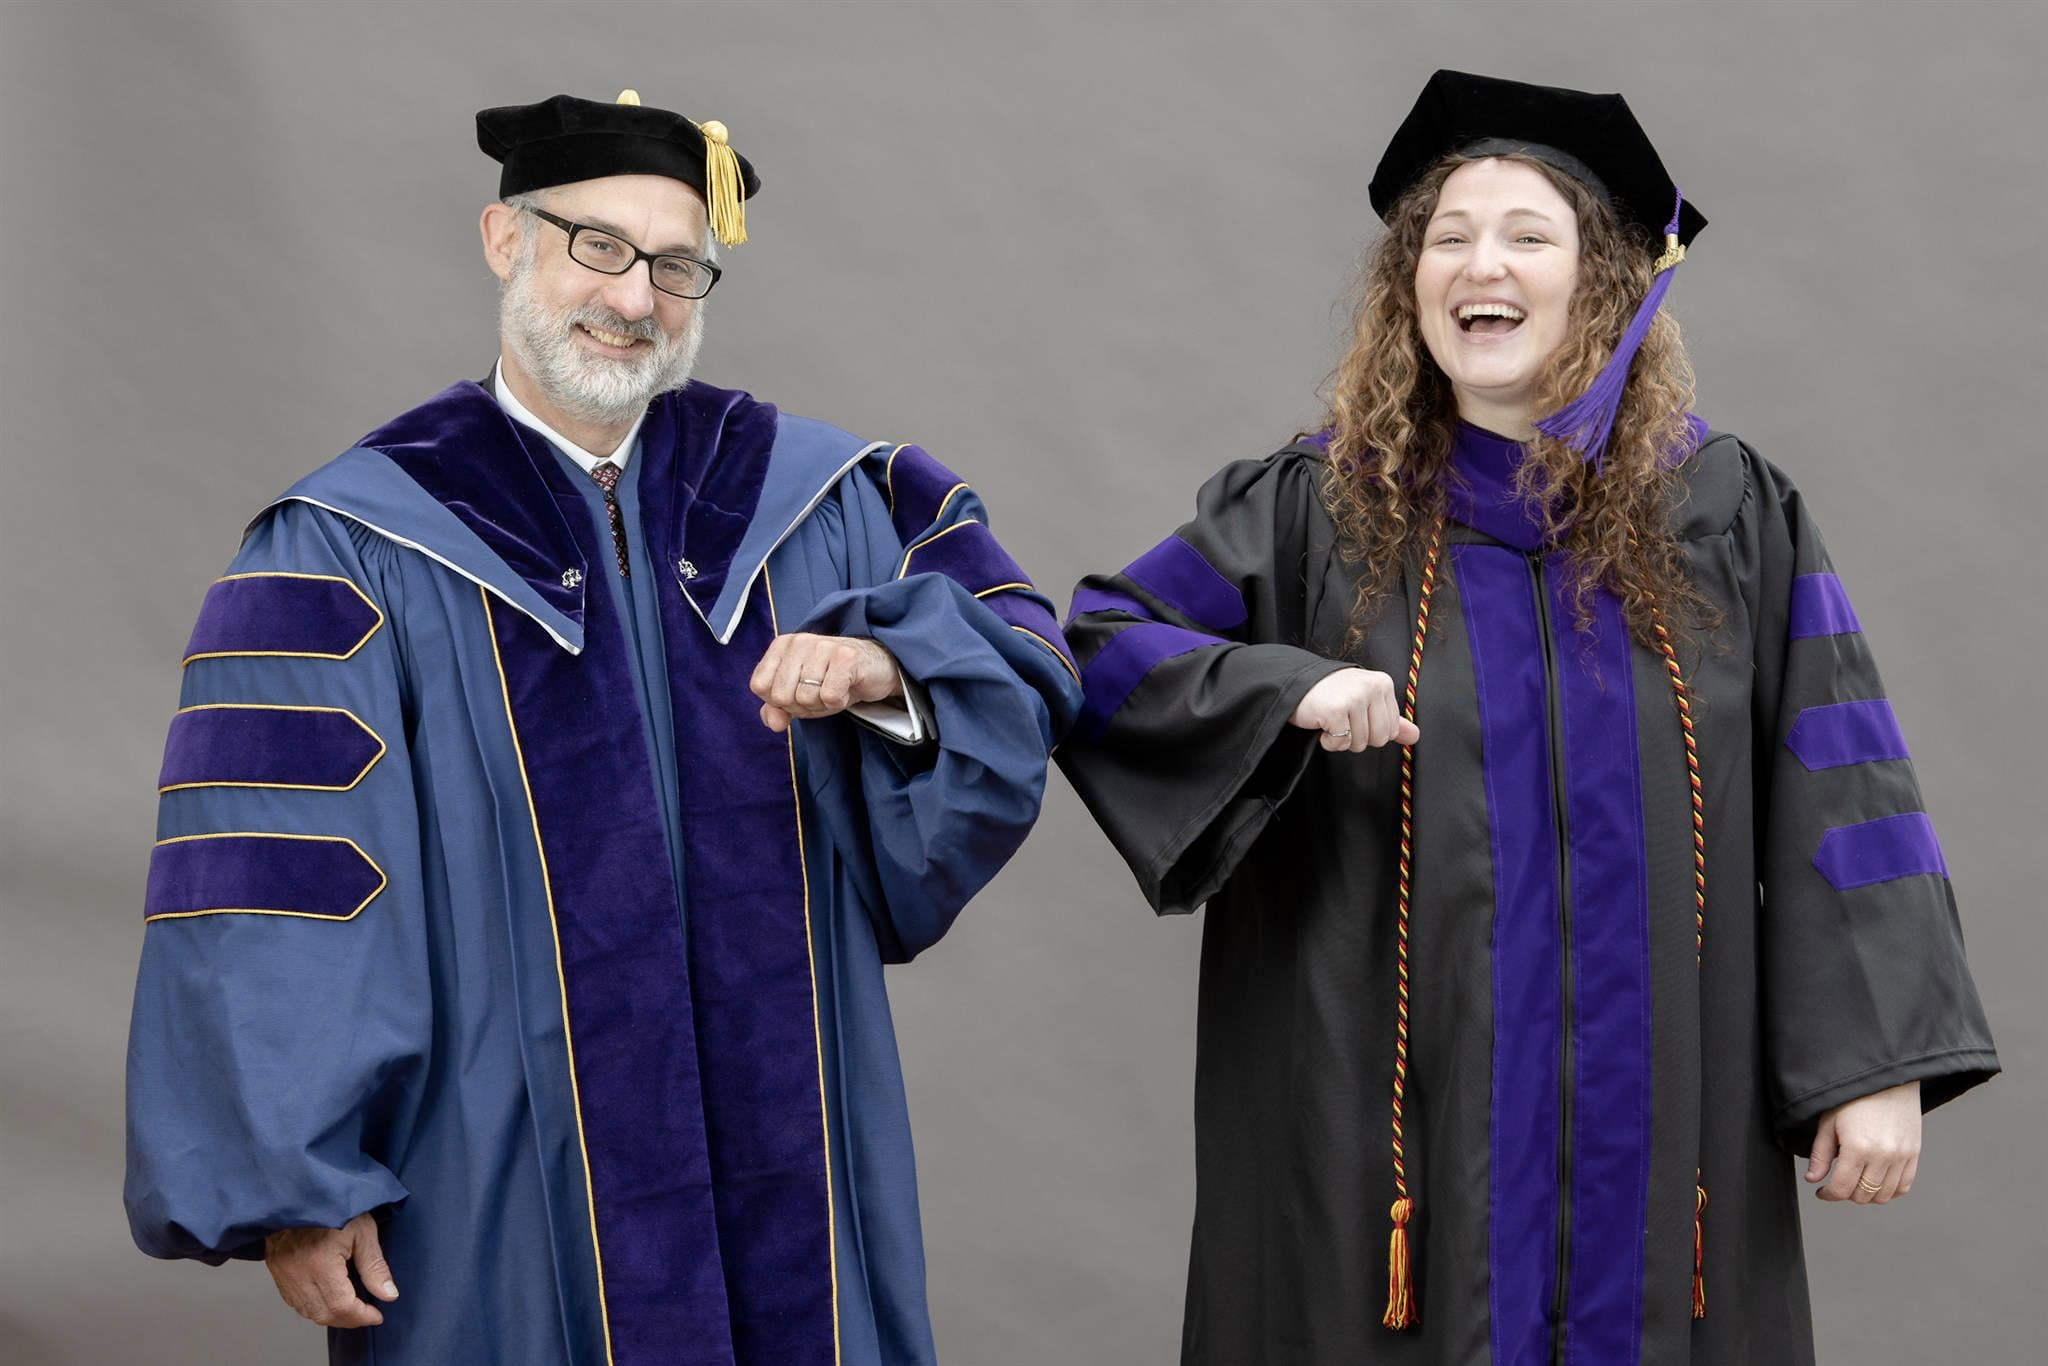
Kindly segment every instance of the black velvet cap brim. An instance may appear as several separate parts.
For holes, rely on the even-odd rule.
[[[604,104],[559,94],[537,104],[486,109],[476,115],[479,147],[502,165],[499,192],[500,198],[578,181],[618,175],[653,174],[680,180],[708,197],[704,135],[693,121],[673,112],[640,105]],[[760,181],[747,159],[738,157],[745,199],[750,201],[759,193]]]
[[[1661,243],[1678,191],[1648,137],[1622,97],[1535,85],[1440,69],[1431,78],[1384,152],[1368,191],[1373,208],[1383,218],[1398,199],[1444,157],[1486,142],[1496,155],[1502,143],[1527,143],[1532,154],[1583,180],[1588,170],[1624,222],[1639,225]],[[1688,200],[1679,211],[1679,241],[1689,244],[1708,221]],[[1542,155],[1551,148],[1567,154],[1565,158]],[[1582,167],[1559,164],[1575,159]]]

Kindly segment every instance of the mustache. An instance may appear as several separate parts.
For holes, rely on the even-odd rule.
[[[636,321],[627,321],[601,304],[592,303],[582,306],[570,314],[567,320],[569,325],[584,324],[593,325],[613,334],[624,335],[659,345],[666,339],[661,327],[651,315]]]

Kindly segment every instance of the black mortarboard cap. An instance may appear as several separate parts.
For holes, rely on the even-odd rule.
[[[1395,201],[1445,156],[1456,153],[1505,154],[1521,150],[1584,182],[1607,199],[1624,222],[1640,226],[1659,244],[1665,239],[1679,191],[1622,95],[1586,93],[1440,69],[1432,76],[1382,156],[1368,191],[1374,211],[1384,217]],[[1678,208],[1676,235],[1687,246],[1708,221],[1688,200]]]
[[[729,147],[725,126],[713,120],[698,124],[678,113],[642,105],[636,92],[626,90],[615,103],[606,104],[563,94],[533,104],[485,109],[476,115],[479,148],[502,165],[499,194],[504,197],[583,180],[618,175],[649,174],[672,177],[696,188],[710,205],[712,231],[727,245],[745,240],[744,205],[759,193],[760,182],[750,163]]]

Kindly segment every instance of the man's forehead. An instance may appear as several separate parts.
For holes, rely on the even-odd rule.
[[[543,197],[558,213],[588,221],[596,220],[622,230],[701,241],[709,224],[706,203],[695,187],[666,176],[630,175],[597,178],[560,185],[543,192]]]

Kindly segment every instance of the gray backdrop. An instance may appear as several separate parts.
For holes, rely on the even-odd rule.
[[[496,176],[472,141],[479,106],[637,86],[651,102],[726,121],[767,182],[711,311],[704,375],[872,436],[919,441],[978,482],[1009,545],[1059,599],[1085,569],[1121,564],[1184,519],[1197,483],[1226,460],[1266,452],[1316,414],[1358,248],[1373,232],[1364,187],[1381,144],[1431,69],[1445,65],[1626,94],[1712,223],[1673,295],[1701,373],[1701,410],[1787,467],[1819,509],[1904,719],[1954,869],[1974,961],[2010,1074],[1932,1121],[1915,1194],[1883,1211],[1808,1206],[1815,1308],[1824,1361],[2036,1360],[2045,1202],[2042,951],[2039,721],[2044,279],[2043,67],[2048,9],[2011,4],[949,4],[193,3],[0,0],[0,399],[4,406],[4,933],[0,977],[0,1359],[10,1363],[313,1362],[319,1335],[287,1314],[260,1268],[151,1263],[129,1246],[119,1205],[122,1053],[160,746],[194,609],[254,510],[304,470],[493,355],[493,292],[473,226]],[[1191,1035],[1197,920],[1158,923],[1057,778],[1038,834],[942,946],[892,977],[916,1123],[938,1343],[950,1364],[1163,1362],[1175,1357],[1191,1188]]]

